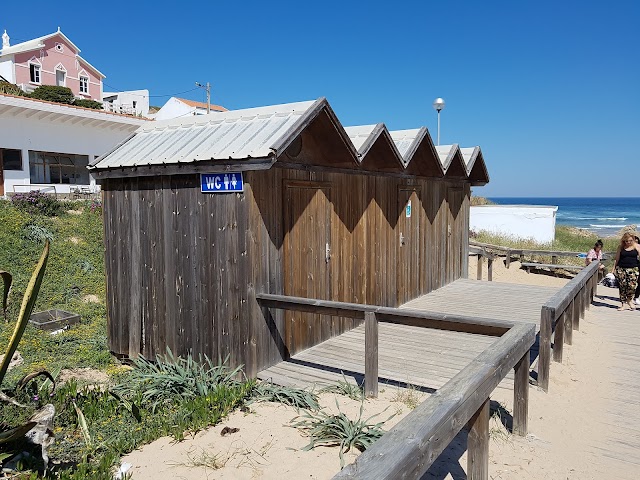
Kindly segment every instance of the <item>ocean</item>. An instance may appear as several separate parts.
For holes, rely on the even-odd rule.
[[[489,199],[497,204],[558,206],[556,217],[556,225],[567,225],[589,230],[602,237],[617,235],[620,229],[627,225],[635,225],[640,226],[640,197],[626,198],[587,198],[559,197],[555,198],[547,197],[539,198],[493,197]]]

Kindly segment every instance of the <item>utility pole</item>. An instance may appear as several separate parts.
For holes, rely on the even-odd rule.
[[[196,86],[203,88],[206,90],[207,98],[207,114],[211,113],[210,112],[210,108],[211,104],[210,99],[210,93],[211,87],[209,82],[206,83],[206,85],[203,85],[198,82],[195,82]]]

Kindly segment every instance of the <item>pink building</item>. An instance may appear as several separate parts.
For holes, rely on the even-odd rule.
[[[25,91],[29,92],[41,85],[55,85],[68,87],[79,98],[91,99],[101,102],[103,89],[102,80],[105,76],[88,62],[79,55],[80,49],[75,45],[58,29],[57,32],[11,46],[6,30],[2,36],[2,48],[0,52],[0,75],[10,82],[18,85]]]

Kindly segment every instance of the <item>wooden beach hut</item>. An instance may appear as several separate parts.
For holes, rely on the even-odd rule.
[[[467,263],[470,186],[488,182],[483,156],[476,154],[469,168],[457,146],[452,147],[451,161],[442,162],[426,128],[391,132],[382,124],[345,129],[325,99],[321,100],[217,113],[150,123],[89,167],[102,186],[104,216],[109,346],[114,353],[131,356],[142,354],[149,358],[170,348],[176,354],[204,354],[215,359],[228,357],[231,365],[244,365],[248,376],[355,326],[355,320],[300,313],[262,310],[254,297],[259,292],[394,307],[466,275]]]

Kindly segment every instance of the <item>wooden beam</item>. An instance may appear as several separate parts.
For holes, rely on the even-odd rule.
[[[565,324],[563,314],[555,322],[555,326],[553,346],[553,360],[556,362],[562,363],[563,352],[564,338],[564,326]]]
[[[467,425],[469,431],[467,445],[467,480],[489,480],[488,470],[489,458],[489,434],[490,404],[488,397],[482,405],[470,419]]]
[[[568,345],[572,345],[573,332],[571,315],[569,313],[571,307],[568,307],[563,313],[559,320],[563,322],[564,336],[564,340]]]
[[[516,364],[514,368],[514,397],[513,420],[513,426],[512,430],[515,435],[524,436],[528,433],[528,410],[529,388],[529,378],[530,356],[528,352]]]
[[[506,268],[509,269],[511,261],[511,251],[507,251],[505,263]]]
[[[478,255],[477,258],[477,280],[482,280],[482,274],[484,257],[482,255]]]
[[[579,330],[580,316],[580,311],[579,302],[577,298],[574,298],[571,303],[572,307],[572,329],[575,330]]]
[[[555,313],[550,307],[543,306],[541,312],[540,334],[539,347],[538,372],[538,384],[545,392],[548,391],[549,381],[550,362],[551,352],[551,339],[552,329]]]
[[[448,314],[409,309],[403,309],[314,299],[262,293],[255,296],[261,306],[265,307],[342,317],[364,319],[365,312],[375,312],[378,321],[443,330],[498,336],[502,335],[515,325],[515,322],[478,317]]]
[[[378,394],[378,321],[374,312],[365,312],[365,380],[364,387],[366,396],[376,398]]]
[[[487,262],[488,266],[488,281],[492,281],[493,273],[493,258],[489,258]]]

